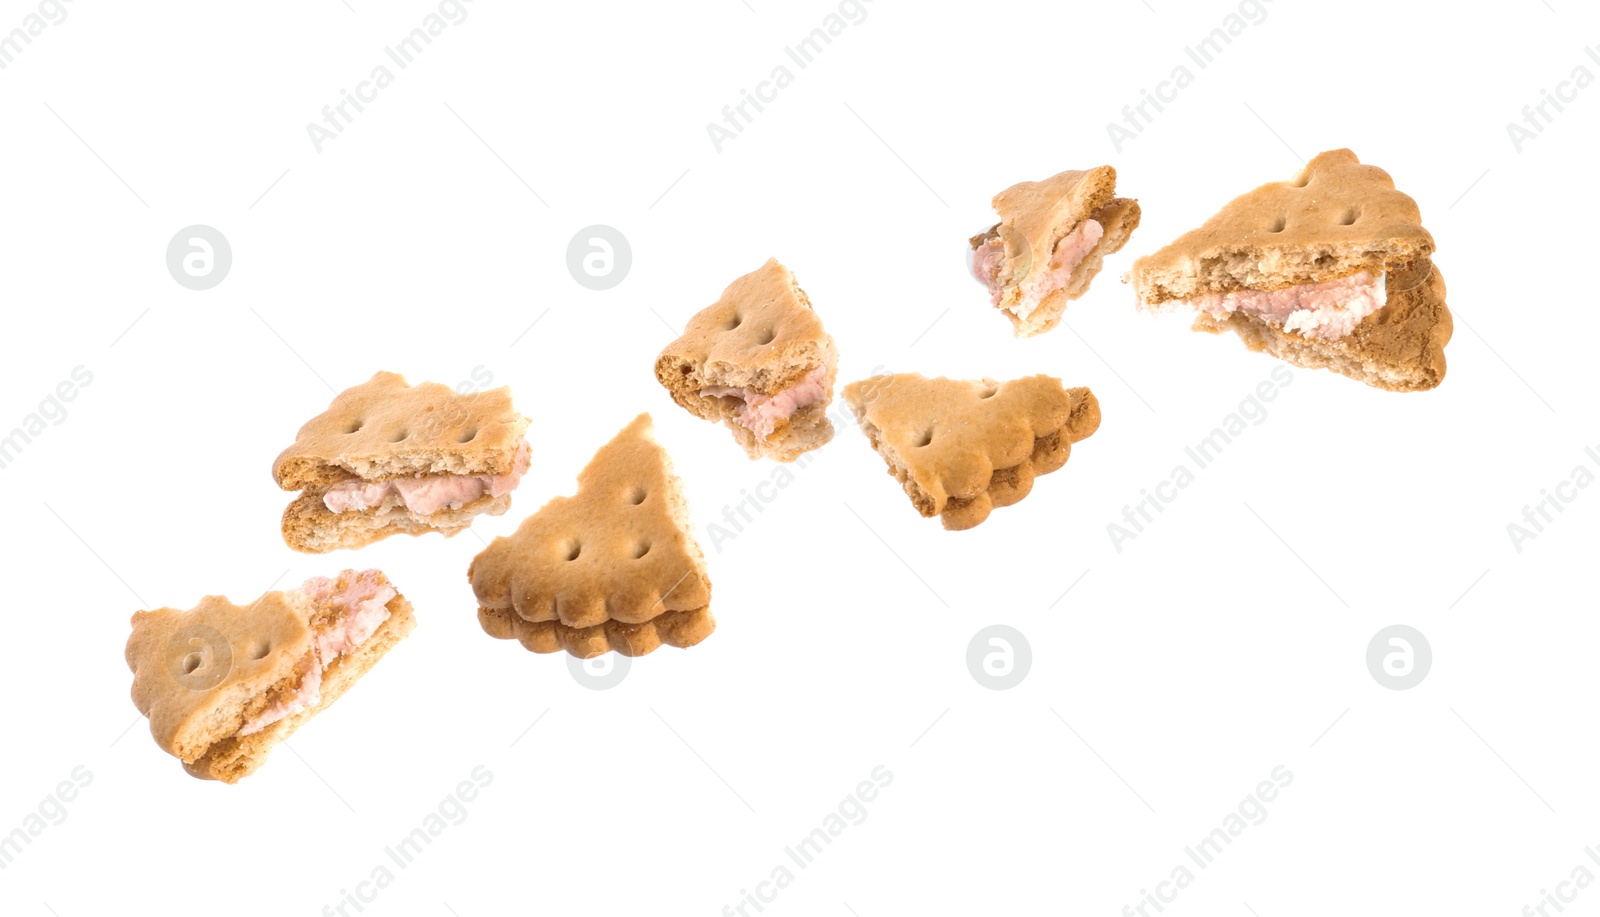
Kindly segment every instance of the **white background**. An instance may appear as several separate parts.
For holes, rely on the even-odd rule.
[[[0,771],[0,834],[17,827],[80,764],[94,780],[0,875],[0,912],[68,917],[147,909],[314,915],[339,902],[479,764],[495,776],[466,812],[366,907],[368,915],[720,914],[785,862],[796,872],[765,914],[1118,913],[1136,903],[1279,764],[1294,781],[1167,909],[1172,914],[1516,913],[1567,878],[1597,836],[1593,563],[1600,489],[1589,488],[1519,553],[1506,528],[1600,446],[1594,406],[1593,155],[1600,90],[1590,86],[1518,153],[1505,126],[1582,63],[1600,18],[1575,0],[1442,4],[1277,0],[1204,71],[1182,53],[1239,8],[1227,2],[919,4],[877,0],[803,72],[782,53],[839,7],[825,2],[519,4],[477,0],[403,72],[382,53],[438,7],[370,0],[145,6],[78,0],[0,73],[4,348],[0,430],[10,430],[80,364],[94,379],[0,476],[9,603],[0,661],[6,708]],[[1273,371],[1272,359],[1136,310],[1121,273],[1242,191],[1293,175],[1317,151],[1349,146],[1419,202],[1457,322],[1445,384],[1430,394],[1387,394],[1330,373],[1298,369],[1266,414],[1119,553],[1106,530]],[[652,379],[652,358],[692,314],[773,254],[794,270],[839,345],[841,383],[886,368],[969,377],[1050,373],[1098,394],[1105,423],[1023,502],[960,534],[918,516],[857,431],[847,426],[739,536],[714,550],[706,528],[778,467],[746,460],[728,433],[681,412]],[[474,553],[573,482],[593,451],[640,411],[650,411],[684,481],[714,585],[718,631],[698,647],[647,656],[611,691],[580,686],[562,656],[536,656],[480,632],[465,571]],[[418,631],[240,786],[197,782],[154,745],[130,701],[122,652],[131,612],[222,593],[238,600],[348,566],[381,566],[416,604]],[[533,464],[508,513],[455,538],[395,538],[353,554],[299,556],[283,546],[270,464],[303,421],[380,368],[455,385],[487,371],[532,419]],[[965,273],[960,250],[1001,187],[1103,162],[1144,206],[1145,223],[1054,333],[1020,342]],[[163,263],[173,233],[196,222],[217,227],[233,244],[232,273],[205,293],[179,287]],[[1366,671],[1367,641],[1395,622],[1418,627],[1433,645],[1434,669],[1416,689],[1389,691]],[[582,289],[564,267],[569,238],[599,222],[632,241],[632,272],[610,292]],[[1026,634],[1034,666],[1020,687],[992,692],[967,672],[968,640],[994,622]],[[881,764],[894,780],[807,870],[783,856]],[[304,126],[383,62],[396,79],[318,154]],[[704,127],[782,63],[796,79],[719,154]],[[1182,63],[1195,80],[1119,153],[1104,126]],[[37,4],[4,0],[0,31],[18,26]]]

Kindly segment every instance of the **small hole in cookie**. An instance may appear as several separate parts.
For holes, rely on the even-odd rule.
[[[472,441],[478,435],[478,431],[475,429],[470,429],[462,433],[458,439],[458,442],[465,443]]]
[[[769,344],[775,339],[776,335],[773,329],[768,328],[761,332],[757,341],[758,345],[764,345]]]
[[[1269,232],[1275,233],[1282,232],[1286,226],[1286,217],[1280,215],[1272,221],[1268,228]]]
[[[573,542],[568,546],[567,561],[574,561],[581,555],[581,546],[578,542]]]
[[[189,654],[183,659],[182,670],[185,675],[192,674],[201,667],[203,660],[203,654],[197,652]]]
[[[738,328],[742,322],[742,317],[736,313],[728,321],[725,325],[725,330],[732,330]]]
[[[271,648],[269,642],[263,640],[255,643],[252,649],[252,658],[257,660],[265,658],[269,653]]]
[[[364,425],[364,419],[356,419],[349,424],[343,432],[346,434],[352,434],[360,431]]]
[[[634,559],[639,559],[645,556],[650,550],[651,546],[648,541],[641,541],[635,546],[633,555]]]
[[[405,428],[398,431],[391,437],[390,442],[397,443],[409,438],[411,432]]]
[[[922,447],[929,445],[933,437],[933,432],[931,429],[923,432],[918,436],[914,443],[915,446]]]
[[[688,364],[684,364],[680,366],[680,373],[685,376],[691,375],[693,371],[692,365]]]
[[[990,387],[980,395],[980,399],[988,399],[994,397],[998,392],[998,387]]]
[[[1340,221],[1341,224],[1346,226],[1354,224],[1360,217],[1360,209],[1356,207],[1351,207],[1345,211]]]
[[[643,488],[636,487],[629,492],[628,497],[629,502],[633,505],[639,505],[643,503],[646,497],[646,493]]]

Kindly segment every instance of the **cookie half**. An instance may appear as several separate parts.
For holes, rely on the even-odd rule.
[[[178,758],[191,775],[232,784],[263,766],[272,748],[338,699],[416,626],[410,604],[379,570],[347,570],[332,578],[312,578],[296,589],[270,592],[247,606],[235,605],[222,596],[208,596],[189,611],[167,608],[135,613],[124,656],[134,675],[132,696],[159,747]]]
[[[751,459],[768,458],[787,462],[830,441],[835,431],[827,415],[836,378],[837,351],[809,300],[789,270],[773,258],[761,268],[730,283],[719,300],[691,318],[682,336],[664,349],[656,360],[655,375],[676,403],[698,417],[725,424]]]
[[[973,276],[989,290],[991,303],[1011,320],[1017,337],[1030,337],[1057,327],[1069,302],[1082,296],[1100,271],[1105,257],[1121,249],[1139,224],[1142,214],[1137,200],[1115,197],[1116,171],[1108,165],[1084,171],[1066,171],[1039,182],[1021,182],[998,193],[992,203],[1001,219],[993,227],[968,239],[968,266]]]
[[[1088,388],[1064,388],[1059,380],[1042,374],[1010,381],[931,379],[913,373],[876,376],[846,385],[843,394],[873,448],[881,455],[921,516],[940,516],[946,530],[968,529],[985,521],[993,508],[1014,504],[1028,495],[1037,477],[1060,469],[1069,458],[1072,444],[1092,435],[1100,424],[1099,402]]]

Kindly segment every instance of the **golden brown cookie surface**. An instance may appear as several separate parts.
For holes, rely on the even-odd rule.
[[[151,733],[162,749],[178,758],[193,776],[234,783],[261,767],[273,747],[334,702],[415,626],[409,601],[394,590],[382,608],[386,616],[354,647],[332,637],[352,611],[342,591],[358,577],[367,577],[381,589],[393,587],[380,572],[346,570],[336,580],[307,582],[333,585],[332,592],[311,594],[302,589],[270,592],[245,607],[220,596],[206,596],[191,610],[167,608],[135,613],[124,656],[134,676],[131,694],[137,708],[149,719]],[[314,685],[295,707],[284,703],[300,696],[303,685]],[[277,709],[276,719],[261,718],[269,708]],[[256,727],[247,731],[244,726],[259,717]]]
[[[790,271],[774,258],[758,269],[731,282],[717,302],[692,316],[682,336],[665,347],[656,360],[655,375],[677,403],[699,418],[724,422],[750,457],[788,461],[831,440],[834,430],[826,415],[835,383],[837,352],[812,304]],[[727,390],[744,390],[767,400],[804,382],[811,374],[820,373],[821,396],[777,423],[770,432],[757,433],[739,420],[748,408],[745,398]]]
[[[1140,223],[1141,211],[1137,200],[1115,197],[1116,171],[1110,166],[1065,171],[1044,180],[1019,182],[995,195],[992,203],[1001,220],[987,231],[968,240],[974,252],[994,238],[1003,242],[1004,257],[995,279],[1000,286],[993,304],[1008,316],[1018,337],[1028,337],[1051,330],[1059,324],[1069,301],[1082,297],[1103,266],[1104,258],[1120,250]],[[1072,269],[1067,281],[1025,310],[1023,288],[1040,282],[1039,278],[1052,272],[1058,244],[1088,219],[1098,222],[1104,232]]]
[[[1348,148],[1319,153],[1293,180],[1268,183],[1234,199],[1203,224],[1156,252],[1137,259],[1129,275],[1144,306],[1156,306],[1169,300],[1243,289],[1267,291],[1344,277],[1363,271],[1391,272],[1402,290],[1424,281],[1435,241],[1422,225],[1416,201],[1396,189],[1390,176],[1382,168],[1362,164]]]
[[[283,451],[274,462],[274,478],[284,490],[312,489],[356,478],[375,480],[414,474],[510,474],[528,420],[515,412],[507,387],[460,395],[445,385],[427,382],[412,386],[399,374],[379,371],[368,381],[339,393],[326,410],[301,426],[294,444]]]
[[[486,630],[497,636],[514,636],[501,625],[515,620],[535,624],[554,622],[573,630],[615,625],[642,625],[669,613],[701,612],[709,605],[711,586],[701,550],[689,532],[687,507],[666,451],[654,440],[650,416],[643,413],[600,449],[579,476],[579,488],[572,497],[556,497],[524,521],[512,536],[497,538],[471,563],[468,573]],[[548,629],[521,629],[548,634]],[[501,633],[489,629],[496,621]]]
[[[985,521],[992,508],[1016,503],[1029,493],[1035,476],[1059,469],[1069,457],[1071,444],[1092,435],[1100,423],[1099,403],[1087,388],[1064,388],[1059,379],[1040,375],[1009,381],[929,379],[913,373],[873,377],[846,385],[843,394],[868,437],[923,516],[941,515],[946,529],[966,529]]]

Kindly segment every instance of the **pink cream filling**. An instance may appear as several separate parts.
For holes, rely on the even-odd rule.
[[[1104,235],[1104,228],[1097,220],[1089,219],[1081,222],[1057,243],[1047,269],[1024,279],[1019,285],[1020,301],[1009,309],[1019,318],[1026,320],[1048,296],[1067,285],[1073,272]],[[986,241],[972,252],[971,270],[975,278],[990,290],[992,304],[999,307],[1004,287],[998,278],[1005,259],[1004,239],[997,236]]]
[[[349,481],[331,487],[323,496],[324,505],[334,513],[361,511],[388,504],[401,506],[420,516],[429,515],[445,507],[458,508],[486,494],[496,498],[514,489],[527,469],[530,458],[529,446],[525,440],[520,443],[511,473],[500,475],[474,475],[430,474],[379,482]]]
[[[1201,295],[1181,302],[1220,319],[1238,311],[1260,317],[1310,338],[1330,340],[1346,337],[1367,316],[1386,304],[1386,286],[1384,273],[1363,272],[1344,278],[1320,283],[1296,285],[1273,291],[1246,291]]]
[[[365,643],[390,616],[386,605],[397,593],[393,587],[379,580],[379,570],[362,571],[340,591],[336,579],[317,577],[307,580],[298,591],[314,602],[332,603],[345,611],[331,626],[314,634],[310,667],[303,676],[297,693],[271,706],[244,724],[237,734],[243,736],[254,734],[283,719],[301,712],[320,703],[323,675],[327,665]]]
[[[797,411],[826,399],[827,395],[825,385],[826,367],[818,367],[810,372],[793,386],[770,396],[764,396],[743,388],[712,386],[701,388],[700,395],[708,397],[736,397],[744,400],[745,406],[735,419],[763,440],[772,434],[778,423],[789,418]]]

